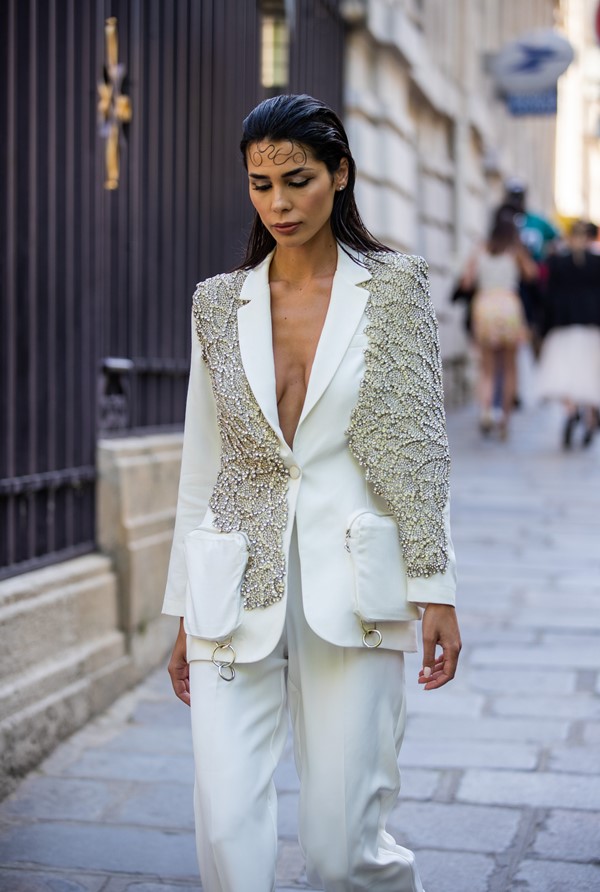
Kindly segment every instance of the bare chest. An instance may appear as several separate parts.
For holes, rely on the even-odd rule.
[[[273,350],[275,370],[277,401],[281,428],[287,442],[291,445],[303,407],[312,368],[319,341],[327,314],[331,291],[331,278],[319,282],[302,292],[292,292],[280,283],[271,283],[271,307]]]

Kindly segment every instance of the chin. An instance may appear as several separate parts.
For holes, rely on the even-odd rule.
[[[309,242],[311,238],[306,238],[306,235],[295,234],[288,236],[283,236],[279,234],[272,233],[276,243],[279,246],[287,248],[298,248],[303,246]]]

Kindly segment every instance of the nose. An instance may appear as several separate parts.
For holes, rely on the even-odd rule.
[[[283,187],[275,186],[274,185],[272,195],[272,210],[279,213],[283,212],[290,209],[292,205],[289,197]]]

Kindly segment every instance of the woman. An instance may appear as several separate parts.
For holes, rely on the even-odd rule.
[[[538,375],[538,391],[541,398],[561,400],[565,409],[565,422],[563,432],[563,447],[569,450],[578,421],[583,421],[582,445],[589,447],[598,423],[598,408],[600,404],[600,257],[590,249],[588,223],[580,221],[574,223],[570,235],[568,252],[549,258],[546,300],[545,337],[543,343]]]
[[[176,695],[191,707],[196,776],[195,793],[196,838],[205,892],[268,892],[273,889],[277,848],[276,801],[272,775],[286,742],[288,705],[301,784],[299,825],[309,878],[326,890],[422,891],[412,852],[394,843],[384,826],[399,789],[397,758],[405,722],[403,651],[416,649],[415,619],[423,613],[424,660],[419,679],[427,691],[439,688],[454,676],[461,642],[454,610],[455,566],[448,522],[448,463],[437,334],[423,260],[390,252],[365,230],[354,201],[355,167],[342,124],[330,109],[309,96],[279,96],[261,103],[245,120],[241,148],[256,214],[245,259],[239,270],[200,283],[194,296],[192,360],[177,518],[164,611],[182,618],[169,669]]]
[[[518,231],[513,221],[499,215],[494,222],[488,240],[474,255],[468,265],[460,284],[465,289],[477,287],[472,306],[472,332],[480,354],[479,379],[477,389],[480,412],[480,428],[483,434],[488,434],[493,426],[492,410],[497,382],[501,383],[502,418],[499,425],[500,436],[504,439],[507,435],[510,416],[514,406],[517,389],[517,349],[526,338],[526,324],[519,292],[519,281],[532,282],[537,276],[537,266],[520,243]]]

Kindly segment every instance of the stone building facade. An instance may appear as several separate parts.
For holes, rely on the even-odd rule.
[[[465,399],[466,340],[461,326],[462,310],[447,303],[452,283],[474,243],[486,235],[490,212],[501,198],[503,178],[516,174],[527,182],[530,207],[549,214],[553,212],[555,118],[511,118],[488,73],[490,57],[507,41],[536,28],[553,27],[557,8],[555,0],[502,0],[368,0],[343,3],[349,27],[346,62],[346,122],[359,169],[358,202],[368,226],[384,241],[399,249],[424,255],[430,264],[432,293],[438,314],[449,403]]]
[[[600,6],[597,0],[560,0],[560,24],[575,50],[575,59],[559,83],[559,104],[557,121],[556,204],[559,214],[568,221],[578,217],[588,219],[600,226]]]

